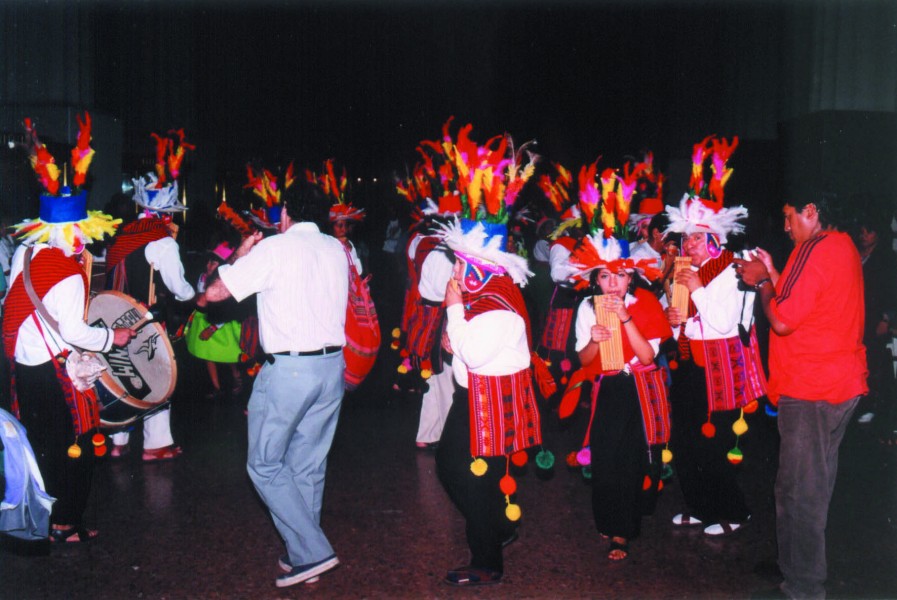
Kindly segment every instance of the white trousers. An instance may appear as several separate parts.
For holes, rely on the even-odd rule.
[[[144,435],[144,441],[143,446],[144,450],[152,450],[169,446],[174,444],[170,426],[170,408],[165,408],[143,419]],[[129,440],[129,431],[124,431],[110,435],[114,444],[122,446],[127,445]]]
[[[444,365],[443,371],[430,377],[428,381],[429,389],[423,396],[418,431],[416,441],[420,443],[434,443],[440,440],[447,415],[452,404],[454,390],[453,373],[450,365]]]

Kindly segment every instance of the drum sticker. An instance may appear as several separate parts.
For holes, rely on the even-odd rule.
[[[108,353],[101,355],[109,365],[109,372],[131,396],[140,400],[145,399],[153,391],[135,363],[128,347],[120,348],[113,347]],[[142,317],[136,309],[130,309],[118,317],[110,326],[106,324],[104,318],[99,318],[90,325],[117,328],[121,327],[126,328],[138,322]],[[141,343],[134,354],[134,358],[141,354],[145,354],[147,362],[155,358],[158,335],[155,333]]]
[[[136,350],[135,354],[146,354],[148,361],[152,361],[156,352],[156,346],[159,336],[158,334],[154,334],[142,343],[140,347]]]

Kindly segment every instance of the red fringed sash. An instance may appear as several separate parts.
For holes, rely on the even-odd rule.
[[[670,440],[671,425],[669,400],[665,374],[662,369],[653,366],[645,369],[635,369],[633,373],[638,393],[647,445],[664,444]]]
[[[575,312],[573,308],[551,308],[547,316],[540,343],[541,347],[553,352],[565,352],[573,321]]]
[[[706,340],[702,342],[706,363],[705,372],[708,394],[708,412],[715,412],[741,408],[767,393],[767,381],[763,370],[754,326],[752,327],[750,337],[750,346],[746,349],[738,337],[714,340]]]
[[[468,390],[470,406],[471,452],[473,456],[495,456],[506,455],[541,444],[541,423],[532,382],[532,373],[530,367],[513,374],[498,376],[479,375],[468,371]],[[462,301],[465,307],[465,317],[468,321],[478,315],[494,310],[506,310],[519,315],[525,322],[528,344],[531,349],[531,333],[530,324],[524,301],[519,289],[508,276],[498,276],[491,278],[481,291],[475,294],[462,292]]]
[[[471,415],[471,455],[488,457],[508,455],[542,443],[539,413],[535,398],[530,371],[528,368],[511,375],[497,376],[485,376],[469,372],[468,380]]]
[[[433,346],[436,341],[436,334],[440,327],[444,314],[445,308],[444,304],[435,305],[419,301],[415,310],[412,314],[408,324],[406,347],[410,354],[419,360],[429,359]]]
[[[127,224],[119,230],[107,252],[106,263],[106,271],[107,275],[133,252],[152,242],[170,236],[168,220],[160,218],[151,217],[138,220]]]
[[[36,317],[35,308],[26,291],[24,281],[24,274],[20,274],[13,283],[5,302],[2,329],[4,351],[9,361],[11,373],[11,383],[12,411],[18,418],[20,415],[15,383],[15,348],[20,327],[28,317],[34,318],[38,328],[42,331],[40,322]],[[86,301],[88,291],[86,275],[75,258],[67,257],[61,250],[54,248],[44,248],[32,258],[30,272],[32,284],[38,297],[42,300],[54,285],[73,275],[80,275],[85,291],[84,296]],[[63,367],[57,360],[51,359],[71,414],[76,435],[81,435],[99,425],[99,411],[95,389],[91,389],[86,392],[80,392],[74,388]]]

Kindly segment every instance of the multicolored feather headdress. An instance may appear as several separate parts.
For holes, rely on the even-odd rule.
[[[247,164],[247,183],[243,189],[249,189],[263,201],[262,209],[251,209],[251,215],[256,224],[266,228],[270,228],[279,223],[281,208],[281,193],[293,185],[295,181],[294,166],[291,161],[283,174],[283,186],[279,185],[277,176],[268,169]]]
[[[533,142],[528,142],[515,150],[513,141],[508,134],[491,137],[482,147],[469,138],[473,126],[469,124],[459,129],[457,141],[453,141],[449,133],[451,118],[444,124],[442,143],[422,142],[421,146],[432,151],[443,159],[438,169],[444,193],[448,192],[458,196],[461,206],[461,217],[439,227],[438,233],[452,250],[469,262],[473,261],[486,270],[495,267],[509,274],[516,284],[524,286],[531,275],[526,258],[507,252],[507,226],[509,215],[522,189],[534,173],[538,156],[527,149]],[[525,154],[528,159],[525,165],[522,160]]]
[[[548,236],[551,240],[556,240],[572,227],[582,227],[582,213],[579,208],[575,194],[576,189],[574,185],[572,173],[559,163],[552,163],[554,170],[554,174],[543,174],[540,178],[538,183],[559,221],[558,225]]]
[[[629,214],[628,226],[633,233],[637,232],[640,224],[650,219],[655,215],[664,211],[663,193],[663,185],[666,177],[658,171],[654,171],[653,160],[653,153],[648,151],[641,162],[635,167],[640,170],[636,186],[634,201],[638,212]]]
[[[150,213],[171,213],[187,211],[187,205],[180,204],[177,179],[180,175],[181,169],[187,150],[195,150],[195,145],[186,142],[183,129],[169,131],[167,136],[163,137],[155,133],[150,134],[156,141],[156,152],[155,173],[151,173],[132,180],[134,186],[133,201]],[[175,147],[175,137],[177,137],[177,146]]]
[[[646,258],[636,260],[629,256],[629,245],[627,241],[611,236],[606,238],[603,232],[598,232],[587,236],[571,251],[569,262],[578,271],[570,278],[574,283],[574,287],[581,289],[588,286],[591,272],[600,269],[607,269],[615,273],[623,271],[628,272],[638,271],[642,276],[650,281],[657,280],[663,273],[656,268],[657,260]]]
[[[744,226],[737,221],[748,217],[748,210],[742,206],[723,208],[724,188],[732,174],[733,170],[727,167],[728,160],[738,145],[738,136],[733,137],[731,144],[724,138],[718,139],[714,136],[709,136],[693,147],[692,164],[692,173],[689,185],[689,190],[683,197],[678,208],[670,206],[666,210],[670,218],[670,224],[665,233],[671,232],[689,234],[697,232],[713,233],[718,236],[720,244],[726,244],[728,234],[744,232]],[[709,156],[711,160],[711,178],[705,182],[704,164]]]
[[[361,222],[364,218],[364,209],[354,208],[347,198],[348,181],[345,168],[343,168],[338,178],[335,172],[334,159],[329,159],[324,162],[322,173],[318,175],[310,170],[306,169],[306,177],[309,182],[319,187],[327,198],[333,202],[329,212],[329,218],[330,222],[343,221]]]
[[[95,151],[90,147],[91,135],[91,122],[89,113],[85,112],[83,121],[78,115],[79,132],[76,145],[71,152],[73,171],[72,188],[66,185],[60,186],[59,178],[60,172],[54,158],[40,141],[31,119],[25,118],[24,125],[27,133],[26,146],[31,164],[44,191],[40,196],[40,213],[38,218],[27,220],[15,226],[15,235],[25,244],[45,243],[62,250],[68,256],[82,252],[86,245],[107,235],[113,235],[121,221],[99,211],[90,211],[86,209],[87,192],[82,187],[85,181],[87,172]]]
[[[581,167],[579,174],[579,205],[583,215],[584,226],[592,233],[602,230],[606,238],[615,235],[621,239],[625,239],[625,225],[629,217],[631,204],[638,180],[645,168],[644,163],[639,163],[634,166],[629,162],[625,162],[621,176],[618,169],[604,168],[598,176],[598,159],[594,163]]]

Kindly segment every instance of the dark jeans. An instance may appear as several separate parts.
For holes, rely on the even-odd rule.
[[[15,365],[16,384],[21,416],[20,421],[26,430],[48,494],[58,499],[53,505],[51,524],[81,526],[90,491],[95,460],[94,448],[91,439],[96,430],[92,430],[76,438],[70,413],[52,363],[48,362],[35,366]],[[77,459],[68,457],[68,449],[75,441],[81,447],[81,455]]]
[[[782,590],[792,598],[825,598],[824,584],[827,574],[825,535],[829,505],[837,474],[839,446],[859,399],[855,398],[838,404],[821,401],[810,401],[782,396],[778,404],[778,427],[781,439],[778,474],[775,485],[779,563],[784,579]]]
[[[502,542],[512,535],[515,525],[505,517],[505,499],[498,485],[506,470],[507,460],[504,456],[485,458],[488,468],[483,476],[477,477],[471,471],[470,424],[468,390],[456,385],[452,406],[448,413],[436,455],[437,473],[449,496],[466,520],[466,535],[471,554],[471,566],[503,572]]]

